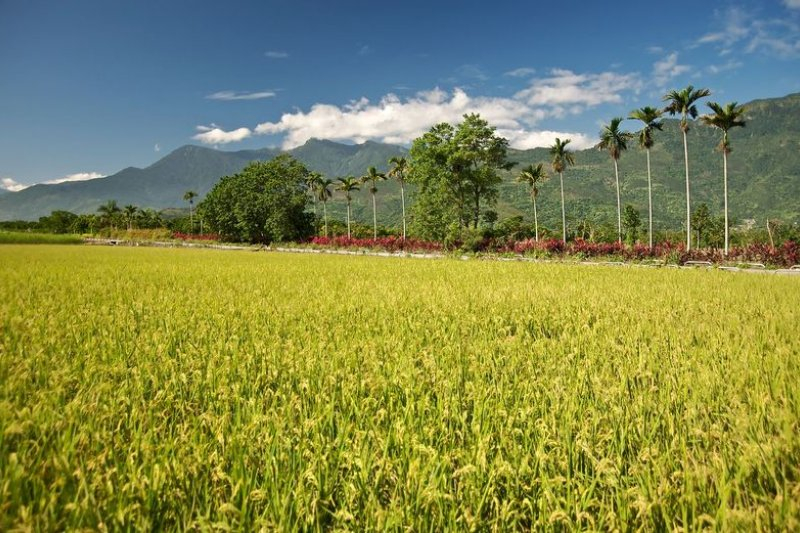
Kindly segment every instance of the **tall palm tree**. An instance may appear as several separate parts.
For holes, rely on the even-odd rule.
[[[616,186],[618,215],[618,242],[622,243],[622,227],[620,190],[618,166],[618,161],[623,151],[627,150],[627,142],[633,138],[633,134],[627,131],[621,130],[620,127],[624,119],[621,117],[614,117],[608,125],[604,126],[600,133],[600,142],[597,147],[602,150],[607,150],[613,161],[614,165]]]
[[[554,144],[550,148],[550,154],[552,158],[552,167],[555,172],[559,173],[560,179],[562,214],[562,224],[563,242],[566,243],[566,228],[565,205],[563,181],[563,173],[566,168],[575,164],[574,155],[565,148],[571,141],[569,138],[562,141],[557,137]]]
[[[737,105],[737,102],[729,103],[724,107],[714,102],[709,102],[707,105],[714,113],[702,116],[701,119],[707,125],[717,128],[723,132],[723,138],[719,146],[719,148],[723,155],[725,229],[724,254],[727,256],[729,249],[728,193],[727,166],[727,156],[731,150],[728,135],[729,130],[735,127],[745,127],[746,123],[743,119],[745,108]]]
[[[347,224],[348,238],[351,238],[351,210],[352,192],[360,190],[359,186],[360,182],[353,176],[342,177],[337,179],[338,183],[336,189],[344,192],[347,203]]]
[[[683,136],[685,168],[687,212],[686,211],[687,239],[686,250],[691,250],[691,215],[690,190],[687,134],[689,130],[689,120],[697,117],[698,113],[695,103],[700,99],[708,96],[712,93],[706,88],[696,89],[691,85],[682,90],[674,90],[665,95],[662,99],[668,103],[664,110],[672,116],[678,114],[682,115],[680,125]]]
[[[392,178],[397,179],[400,185],[401,189],[402,220],[403,226],[403,239],[406,240],[406,219],[405,200],[404,187],[406,178],[408,171],[408,164],[405,157],[396,156],[389,159],[389,164],[394,166],[389,171],[387,175]]]
[[[116,200],[109,200],[98,208],[98,212],[101,214],[101,218],[108,223],[112,230],[115,229],[114,225],[114,221],[116,217],[122,211],[118,205]]]
[[[139,210],[138,206],[132,205],[126,205],[124,208],[124,214],[127,221],[128,229],[129,231],[133,229],[133,221],[135,217]]]
[[[376,197],[377,189],[377,182],[387,179],[386,175],[378,172],[374,166],[370,166],[367,171],[367,174],[361,177],[361,183],[365,184],[370,183],[369,191],[372,197],[373,211],[373,238],[376,239],[377,235]]]
[[[190,206],[190,223],[191,229],[190,233],[194,233],[193,216],[193,201],[198,195],[195,191],[189,190],[184,193],[183,198],[184,200],[189,202]]]
[[[544,164],[540,162],[537,166],[530,165],[524,168],[517,177],[516,182],[525,183],[530,187],[530,193],[533,206],[535,229],[535,240],[539,241],[538,219],[536,199],[539,192],[539,185],[548,179],[548,175],[544,169]]]
[[[305,178],[305,184],[309,193],[311,194],[313,200],[314,208],[315,232],[318,232],[318,226],[317,215],[318,211],[317,207],[318,195],[318,188],[323,179],[323,175],[317,172],[312,171],[307,174]]]
[[[649,226],[649,247],[653,249],[653,227],[652,190],[650,156],[650,150],[654,144],[653,132],[657,130],[661,131],[663,127],[663,123],[660,119],[664,111],[648,106],[630,112],[629,119],[641,121],[644,125],[642,129],[638,133],[638,137],[639,145],[646,150],[648,181]]]
[[[325,237],[328,237],[328,230],[327,207],[326,209],[327,201],[332,197],[332,193],[330,186],[334,183],[333,180],[321,177],[316,186],[315,193],[316,194],[315,198],[319,200],[323,203],[324,225],[324,233]]]

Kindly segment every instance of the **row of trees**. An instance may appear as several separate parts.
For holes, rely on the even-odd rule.
[[[78,214],[64,210],[54,210],[49,215],[41,217],[36,221],[24,221],[20,220],[0,222],[0,230],[23,231],[31,231],[58,234],[90,234],[106,229],[114,229],[126,227],[130,229],[149,229],[168,228],[172,225],[170,220],[165,220],[160,213],[152,209],[142,209],[136,206],[126,206],[122,209],[115,200],[110,200],[99,207],[97,213]]]
[[[621,242],[622,234],[620,192],[618,161],[622,153],[627,149],[628,142],[638,135],[639,146],[646,150],[648,183],[648,210],[650,247],[653,247],[653,232],[652,179],[650,161],[650,150],[654,144],[654,131],[661,131],[663,126],[661,119],[663,114],[680,115],[680,128],[683,136],[686,194],[686,249],[691,250],[692,234],[692,220],[689,163],[687,134],[690,130],[690,122],[698,117],[697,101],[712,94],[706,88],[696,89],[691,85],[682,90],[674,90],[666,94],[663,99],[668,104],[662,110],[648,106],[632,111],[628,118],[642,122],[643,128],[636,134],[621,129],[624,118],[619,117],[613,118],[609,124],[604,126],[600,134],[601,140],[597,148],[607,150],[613,161],[615,173],[618,217],[618,237]],[[722,131],[722,139],[719,148],[723,155],[724,234],[724,253],[728,255],[729,245],[728,191],[727,180],[727,157],[731,150],[728,134],[731,129],[745,126],[744,116],[744,108],[733,102],[724,106],[710,101],[708,105],[712,112],[699,118],[706,124]],[[551,154],[557,149],[554,145]]]
[[[389,160],[391,167],[387,173],[381,173],[373,166],[368,167],[366,174],[358,178],[351,176],[338,177],[334,181],[317,172],[310,172],[305,181],[314,201],[314,213],[317,217],[317,202],[321,202],[323,206],[324,236],[328,236],[327,202],[333,195],[333,188],[344,193],[347,204],[347,214],[346,218],[348,239],[351,235],[351,212],[352,192],[360,190],[360,185],[369,185],[369,191],[372,197],[373,217],[373,238],[377,238],[377,209],[376,198],[378,182],[393,178],[399,182],[401,191],[402,223],[402,235],[404,240],[407,235],[405,200],[405,181],[407,176],[408,166],[406,158],[397,155]]]
[[[691,85],[682,90],[674,90],[663,96],[667,105],[662,109],[646,106],[631,112],[628,118],[643,123],[642,129],[636,133],[622,130],[623,117],[616,117],[601,129],[599,148],[608,152],[613,162],[616,188],[618,241],[622,242],[622,213],[618,161],[632,139],[637,138],[640,147],[646,151],[648,192],[648,222],[649,246],[653,247],[653,224],[652,177],[650,159],[650,149],[655,145],[654,132],[663,129],[662,116],[667,113],[671,115],[680,115],[680,127],[683,137],[686,189],[686,249],[691,250],[692,234],[692,220],[688,147],[687,135],[690,130],[690,122],[698,117],[697,101],[710,95],[709,89],[696,89]],[[731,129],[745,126],[743,107],[734,102],[723,106],[714,102],[708,102],[711,113],[699,118],[706,124],[722,131],[722,140],[719,147],[723,157],[724,235],[724,254],[728,254],[729,246],[728,190],[727,181],[727,157],[731,150],[728,134]],[[563,187],[563,173],[566,168],[575,164],[574,156],[566,149],[569,139],[561,140],[557,138],[550,150],[553,171],[558,173],[561,181],[562,218],[563,238],[566,242],[566,222]],[[518,176],[518,181],[529,184],[534,210],[534,219],[537,219],[536,202],[539,184],[548,178],[543,164],[527,166]]]
[[[376,195],[379,183],[390,178],[395,180],[400,184],[402,218],[402,238],[407,238],[409,227],[406,209],[406,183],[413,183],[416,187],[416,200],[412,209],[413,231],[420,239],[443,240],[468,228],[477,229],[485,206],[494,203],[497,198],[497,187],[502,180],[499,171],[512,169],[513,164],[507,161],[507,140],[495,134],[495,129],[477,114],[465,115],[463,122],[455,126],[446,123],[438,124],[412,144],[410,160],[399,155],[388,160],[389,169],[385,174],[372,165],[362,176],[344,176],[331,179],[315,172],[309,172],[303,182],[314,203],[314,214],[318,214],[318,204],[322,203],[323,235],[329,236],[327,203],[336,191],[342,192],[347,205],[346,215],[347,235],[351,237],[353,193],[365,186],[371,195],[373,239],[378,235]]]
[[[439,123],[413,142],[408,159],[398,156],[390,159],[388,172],[382,174],[373,165],[361,176],[343,176],[332,179],[307,169],[287,154],[270,161],[253,163],[240,174],[223,178],[197,208],[213,230],[227,237],[258,242],[303,238],[318,223],[318,205],[322,204],[323,235],[329,236],[328,203],[335,191],[342,192],[347,205],[346,218],[348,238],[351,234],[353,193],[364,187],[371,194],[373,238],[378,236],[376,195],[379,183],[390,178],[399,181],[401,193],[403,238],[407,237],[406,183],[415,185],[415,201],[411,209],[411,233],[422,239],[443,241],[477,229],[487,207],[496,203],[503,172],[515,166],[507,160],[508,141],[496,134],[496,130],[477,114],[468,114],[460,124]],[[687,210],[686,229],[686,248],[691,249],[693,223],[691,210],[688,138],[691,123],[699,116],[696,102],[710,95],[710,90],[688,87],[665,94],[666,107],[660,108],[648,106],[632,111],[628,118],[640,122],[643,127],[636,133],[623,130],[623,117],[615,117],[602,130],[597,148],[608,152],[613,162],[617,204],[616,237],[621,243],[623,236],[623,214],[619,172],[619,160],[635,137],[647,156],[648,206],[648,243],[653,246],[653,213],[650,150],[655,145],[655,132],[662,130],[664,114],[679,115],[684,147]],[[729,247],[729,229],[727,191],[727,156],[730,152],[729,132],[732,128],[744,126],[743,109],[734,102],[723,106],[710,101],[710,113],[699,118],[705,123],[722,131],[722,140],[719,147],[723,155],[724,235],[725,254]],[[567,241],[566,208],[564,186],[565,171],[576,163],[574,153],[569,150],[570,139],[557,138],[549,149],[551,170],[560,177],[562,240]],[[535,239],[540,237],[537,202],[540,186],[549,178],[544,163],[526,165],[517,176],[517,181],[528,185],[533,209]],[[189,190],[183,198],[189,202],[193,228],[195,194]],[[305,207],[310,195],[314,205],[314,217],[305,215]],[[633,213],[627,213],[626,220],[633,220]]]
[[[119,206],[116,200],[109,200],[99,207],[93,221],[94,223],[91,229],[96,229],[109,228],[114,230],[125,227],[129,230],[138,229],[150,229],[166,227],[165,222],[160,213],[152,209],[143,209],[138,206],[130,204],[123,207]]]
[[[353,176],[338,178],[335,182],[317,173],[310,174],[307,184],[315,200],[322,201],[326,237],[328,233],[326,201],[332,197],[331,185],[344,193],[347,204],[348,237],[350,232],[352,192],[366,183],[372,196],[373,214],[373,234],[377,235],[376,195],[378,182],[393,176],[400,182],[403,208],[403,236],[406,237],[405,180],[417,185],[417,198],[413,209],[415,233],[420,237],[441,240],[449,233],[467,228],[477,228],[483,204],[496,202],[497,186],[501,180],[499,171],[510,169],[513,165],[506,160],[507,141],[496,135],[495,130],[477,115],[466,115],[463,122],[456,126],[445,123],[436,125],[412,144],[410,162],[403,158],[393,158],[389,163],[393,166],[388,174],[381,174],[372,166],[360,179]],[[636,133],[623,130],[624,117],[615,117],[601,131],[597,148],[608,152],[614,165],[617,212],[617,238],[621,243],[623,236],[623,213],[620,189],[619,160],[634,137],[646,152],[648,193],[648,245],[653,246],[652,172],[649,153],[655,142],[655,132],[663,129],[663,114],[679,115],[684,147],[684,160],[686,184],[686,250],[692,247],[692,219],[688,149],[688,134],[691,122],[698,118],[697,101],[710,95],[710,90],[689,86],[682,90],[674,90],[664,96],[665,108],[646,106],[631,112],[628,119],[639,121],[643,127]],[[706,124],[722,131],[722,139],[719,148],[723,155],[724,247],[726,255],[729,248],[729,233],[727,175],[727,157],[731,150],[728,133],[732,128],[744,126],[744,108],[733,102],[725,106],[709,101],[710,113],[699,118]],[[576,163],[574,153],[569,150],[570,139],[557,138],[549,150],[551,169],[559,175],[561,200],[562,240],[567,241],[564,172]],[[536,202],[541,184],[549,178],[544,163],[523,167],[516,180],[529,186],[532,201],[535,239],[539,239],[538,211]]]

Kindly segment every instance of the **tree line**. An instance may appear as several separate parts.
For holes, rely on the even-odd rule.
[[[690,251],[692,244],[692,226],[694,217],[701,224],[708,218],[707,206],[692,215],[691,203],[688,140],[687,136],[692,121],[698,118],[697,102],[711,94],[707,88],[696,89],[690,85],[684,89],[671,91],[664,96],[666,106],[661,109],[647,105],[631,112],[628,118],[641,122],[642,128],[636,133],[622,129],[624,118],[617,116],[602,128],[597,148],[608,152],[613,162],[616,190],[617,222],[617,240],[622,243],[623,213],[620,194],[619,161],[622,153],[628,149],[628,143],[636,138],[640,147],[646,151],[648,194],[648,230],[649,246],[653,248],[653,234],[652,172],[650,161],[650,150],[655,144],[654,132],[663,129],[662,115],[680,115],[680,129],[683,137],[686,195],[686,249]],[[722,139],[718,147],[723,157],[724,239],[724,254],[729,254],[729,237],[727,157],[731,150],[728,133],[732,128],[745,126],[744,115],[746,109],[733,102],[723,106],[715,102],[708,102],[711,113],[699,117],[702,122],[721,131]],[[561,190],[563,239],[566,243],[566,221],[563,186],[563,174],[566,168],[575,164],[574,156],[565,148],[571,139],[561,140],[557,138],[550,148],[552,170],[560,175]],[[531,165],[520,173],[517,180],[529,184],[536,219],[536,200],[539,184],[548,179],[542,163],[535,167]],[[627,219],[635,219],[634,214],[629,212]]]
[[[141,208],[135,205],[120,206],[116,200],[109,200],[98,207],[95,213],[78,214],[65,210],[54,210],[49,215],[41,217],[36,221],[17,220],[0,222],[0,229],[15,231],[32,231],[57,234],[93,234],[107,230],[166,229],[181,230],[184,224],[181,217],[169,216],[150,208]]]
[[[388,171],[384,173],[371,166],[360,176],[329,177],[310,171],[286,154],[271,161],[252,163],[239,174],[221,180],[197,208],[212,230],[235,240],[263,242],[304,238],[314,233],[329,236],[328,202],[338,191],[346,201],[346,234],[351,237],[353,192],[365,189],[371,197],[373,238],[378,236],[376,197],[382,180],[395,179],[400,185],[402,213],[402,238],[410,233],[417,238],[440,241],[459,239],[466,233],[477,231],[481,222],[495,223],[498,215],[491,209],[496,203],[503,172],[510,171],[515,164],[508,161],[508,141],[497,134],[495,129],[477,114],[467,114],[459,124],[439,123],[413,141],[408,157],[397,156],[390,159]],[[694,225],[701,231],[715,226],[706,205],[692,212],[688,138],[692,122],[698,119],[721,132],[720,150],[723,160],[722,193],[724,206],[723,245],[726,255],[729,248],[727,158],[731,150],[729,130],[745,126],[743,107],[734,102],[723,105],[708,101],[709,113],[701,116],[696,104],[711,94],[708,89],[690,86],[664,94],[662,107],[646,106],[632,111],[626,119],[640,122],[640,130],[633,132],[623,129],[625,118],[617,116],[602,128],[597,149],[607,151],[613,164],[616,193],[616,238],[623,241],[623,226],[636,232],[641,225],[639,214],[631,205],[623,209],[619,171],[621,157],[635,139],[646,153],[648,193],[647,233],[649,247],[654,245],[652,189],[653,175],[650,163],[650,151],[656,141],[656,132],[662,131],[664,115],[678,116],[683,140],[686,193],[686,250],[692,249]],[[537,200],[541,186],[549,177],[547,168],[558,175],[561,201],[561,238],[565,243],[568,239],[565,194],[565,173],[576,164],[575,155],[569,148],[571,140],[557,138],[549,149],[550,161],[527,164],[519,172],[515,179],[530,189],[535,240],[540,238]],[[414,201],[408,217],[406,211],[406,184],[414,185]],[[313,215],[304,211],[309,197],[313,205]],[[186,196],[191,205],[194,196]]]

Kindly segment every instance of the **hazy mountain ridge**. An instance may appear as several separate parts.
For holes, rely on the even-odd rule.
[[[130,167],[104,178],[52,185],[38,184],[18,192],[5,194],[0,200],[0,220],[35,219],[57,209],[81,213],[93,213],[102,203],[114,198],[121,205],[131,204],[158,209],[184,206],[183,195],[189,189],[196,191],[202,198],[221,177],[237,173],[253,160],[267,160],[282,152],[277,149],[246,150],[229,152],[193,145],[187,145],[177,149],[144,169]],[[312,139],[303,145],[288,152],[312,169],[331,177],[350,174],[361,175],[367,166],[374,165],[384,169],[389,158],[407,153],[404,148],[372,142],[356,145],[348,145]]]
[[[282,151],[276,149],[246,150],[230,152],[189,145],[177,149],[144,169],[130,167],[108,177],[88,181],[36,186],[0,197],[0,219],[34,219],[59,208],[75,212],[93,212],[108,199],[115,199],[122,205],[130,203],[156,209],[185,206],[181,196],[191,188],[203,197],[220,177],[238,172],[251,160],[271,158]],[[733,151],[729,158],[730,209],[734,220],[779,218],[788,223],[800,220],[800,93],[780,98],[757,100],[746,104],[747,127],[733,130],[730,135]],[[585,218],[600,222],[613,220],[616,208],[613,179],[613,165],[607,153],[590,149],[574,153],[577,165],[564,173],[568,223]],[[651,152],[653,181],[654,216],[657,226],[678,229],[685,216],[685,192],[682,139],[676,120],[666,119],[663,132],[656,132],[656,144]],[[360,177],[371,164],[385,171],[389,157],[407,154],[406,148],[369,141],[358,145],[347,145],[325,140],[312,139],[288,152],[310,168],[332,178],[350,174]],[[721,133],[696,122],[689,133],[690,168],[693,207],[706,201],[715,213],[720,213],[722,204],[722,156],[716,148],[721,138]],[[496,210],[503,216],[520,214],[530,219],[530,202],[527,188],[512,181],[522,165],[550,161],[547,149],[509,150],[509,158],[519,164],[505,176]],[[623,204],[634,204],[646,218],[647,190],[645,155],[634,140],[619,162]],[[560,201],[556,174],[541,189],[538,205],[542,224],[557,227],[560,223]],[[400,220],[399,186],[393,182],[379,183],[378,218],[383,223],[398,224]],[[354,214],[357,221],[372,218],[368,192],[363,191],[354,197]],[[339,218],[344,217],[344,203],[336,193],[329,205],[329,216]],[[637,121],[625,121],[624,128],[634,131],[641,126]],[[708,109],[702,104],[701,113]]]

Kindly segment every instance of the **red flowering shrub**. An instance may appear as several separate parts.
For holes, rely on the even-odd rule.
[[[730,250],[729,257],[729,261],[749,262],[756,263],[770,264],[787,268],[800,263],[800,244],[794,241],[786,241],[781,247],[774,247],[764,243],[752,243],[743,247],[735,247]]]
[[[629,246],[616,242],[609,243],[605,242],[596,243],[578,239],[565,245],[560,239],[550,239],[537,241],[530,239],[516,241],[484,238],[475,245],[475,251],[508,254],[555,257],[608,258],[616,257],[629,261],[659,260],[681,265],[689,261],[708,261],[714,263],[761,263],[783,267],[789,267],[800,263],[800,244],[789,240],[779,247],[759,243],[731,249],[727,259],[721,250],[713,248],[696,248],[687,252],[683,243],[665,242],[657,243],[652,249],[643,243]],[[361,239],[342,237],[315,237],[309,242],[313,245],[336,248],[380,250],[390,252],[441,252],[444,248],[441,243],[392,236],[373,239]]]
[[[313,245],[338,248],[377,249],[393,253],[402,251],[405,252],[430,252],[439,251],[443,248],[440,243],[415,239],[403,239],[397,236],[381,237],[374,239],[366,239],[350,238],[343,236],[335,237],[315,237],[309,242]]]

